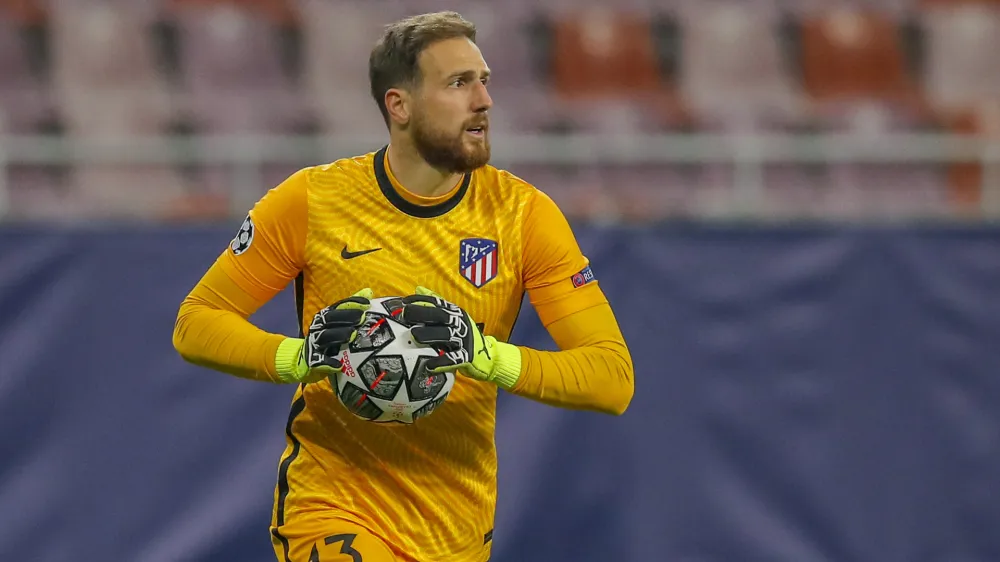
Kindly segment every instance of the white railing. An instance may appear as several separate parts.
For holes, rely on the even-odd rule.
[[[493,162],[501,167],[517,163],[557,163],[562,164],[599,163],[731,163],[735,165],[735,198],[744,205],[740,212],[753,214],[754,202],[761,198],[761,168],[766,163],[927,163],[980,162],[983,166],[983,218],[1000,217],[1000,140],[937,134],[880,134],[866,135],[830,133],[815,135],[764,134],[730,135],[704,134],[630,135],[493,135]],[[234,212],[243,212],[260,194],[259,168],[261,164],[302,164],[314,154],[321,162],[374,150],[386,142],[385,134],[309,137],[266,135],[243,135],[232,137],[135,137],[75,139],[49,136],[0,136],[0,217],[6,213],[7,189],[4,167],[9,164],[60,165],[79,163],[100,163],[130,165],[153,164],[222,164],[235,166],[238,184],[248,186],[245,194],[233,192]]]

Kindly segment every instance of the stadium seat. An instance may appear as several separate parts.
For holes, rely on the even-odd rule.
[[[211,134],[225,134],[262,132],[287,133],[299,126],[304,118],[291,78],[282,63],[278,47],[278,28],[273,22],[253,9],[238,7],[224,3],[176,5],[167,18],[177,29],[181,80],[180,91],[184,109],[198,130]]]
[[[465,6],[461,14],[477,25],[477,43],[493,75],[491,88],[514,89],[526,88],[535,89],[545,83],[544,65],[538,63],[548,58],[542,47],[544,37],[539,36],[537,11],[522,4],[513,3],[498,10],[487,3],[476,2]]]
[[[149,135],[162,133],[172,118],[172,109],[165,83],[161,80],[149,34],[153,13],[128,2],[107,3],[90,0],[54,0],[51,24],[53,71],[52,85],[68,135],[80,137],[115,135]]]
[[[836,7],[827,13],[803,16],[798,31],[799,56],[803,90],[818,104],[854,99],[878,98],[903,103],[912,103],[917,92],[917,84],[909,69],[908,60],[901,41],[897,22],[888,15]]]
[[[548,78],[548,35],[537,10],[525,2],[511,2],[498,10],[488,3],[476,2],[465,5],[462,14],[477,25],[477,43],[492,73],[489,90],[494,103],[491,126],[494,133],[525,133],[565,129],[570,118],[562,112],[560,104],[553,98]]]
[[[556,93],[564,99],[603,97],[629,97],[638,94],[648,95],[661,92],[666,85],[660,74],[649,20],[625,12],[603,7],[593,6],[556,17],[553,22],[553,55],[552,82]]]
[[[50,92],[46,82],[45,69],[40,67],[39,61],[32,59],[33,52],[27,37],[28,24],[14,14],[0,10],[0,129],[12,132],[32,132],[44,121],[53,118]]]
[[[48,60],[45,56],[48,31],[48,11],[43,3],[37,0],[2,0],[0,4],[0,136],[49,133],[59,123],[48,82],[49,74]],[[10,162],[0,170],[5,188],[6,220],[17,220],[47,219],[59,214],[66,215],[73,213],[73,209],[64,205],[66,180],[64,167],[41,164]]]
[[[0,3],[0,135],[42,134],[44,127],[57,123],[47,82],[47,68],[41,56],[44,52],[44,37],[47,32],[47,12],[41,2],[14,1],[6,0]],[[64,178],[54,168],[41,164],[12,162],[0,169],[1,179],[6,189],[4,194],[7,220],[46,218],[60,209]]]
[[[5,18],[23,25],[32,24],[43,24],[47,18],[49,12],[46,0],[0,0],[0,13]]]
[[[150,13],[141,7],[136,7],[131,3],[112,3],[89,0],[53,0],[51,41],[53,64],[53,82],[61,96],[76,96],[97,97],[109,92],[120,92],[133,96],[156,95],[161,88],[149,34],[150,26]]]
[[[960,135],[997,137],[996,101],[1000,99],[1000,64],[995,54],[1000,51],[1000,3],[968,2],[932,2],[921,9],[921,20],[927,39],[926,72],[924,78],[924,91],[929,105],[949,132]],[[947,167],[947,207],[961,214],[979,214],[983,196],[984,169],[980,161],[955,162]]]
[[[726,116],[759,113],[798,115],[803,112],[801,94],[788,72],[788,60],[779,41],[779,13],[765,5],[746,5],[740,2],[712,1],[679,11],[683,30],[683,40],[679,86],[687,105],[705,118],[722,118]]]
[[[956,162],[947,167],[948,207],[963,216],[974,216],[979,214],[986,195],[984,191],[986,176],[982,161],[977,160]],[[994,99],[969,106],[963,109],[950,112],[942,117],[948,132],[959,135],[995,141],[1000,141],[1000,100]],[[1000,167],[994,164],[993,175],[1000,173]],[[991,205],[995,204],[996,199],[989,201]]]
[[[283,31],[294,25],[295,6],[263,2],[244,3],[224,2],[178,1],[170,3],[163,15],[164,25],[176,38],[177,79],[173,88],[178,107],[178,122],[174,128],[195,139],[201,138],[296,133],[307,127],[311,117],[298,94],[298,86],[281,48]],[[254,187],[238,185],[240,176],[229,162],[185,167],[183,176],[187,184],[196,187],[167,210],[175,218],[199,218],[217,213],[226,213],[235,189]]]
[[[930,8],[923,11],[921,17],[926,36],[926,65],[923,85],[929,104],[939,111],[964,110],[982,101],[1000,98],[1000,37],[1000,4],[989,6],[978,4],[960,4],[952,6]]]
[[[859,10],[871,15],[875,14],[898,22],[908,18],[923,0],[839,0],[835,1],[825,0],[759,0],[775,6],[783,12],[798,18],[808,17],[813,18],[818,17],[845,9]]]
[[[298,6],[302,14],[306,102],[317,117],[321,130],[338,133],[379,135],[385,132],[385,125],[370,92],[368,69],[369,55],[383,26],[406,13],[400,2],[385,0],[331,2],[324,0],[299,0]]]
[[[495,154],[504,159],[509,135],[574,131],[625,141],[633,134],[698,131],[721,134],[814,131],[856,134],[858,143],[880,146],[886,134],[945,130],[964,135],[993,135],[1000,81],[1000,0],[705,0],[625,0],[611,4],[598,0],[407,0],[161,0],[145,3],[122,0],[0,0],[0,131],[10,133],[52,132],[79,139],[172,132],[200,136],[331,132],[371,149],[385,140],[385,127],[368,87],[368,55],[384,25],[409,14],[454,9],[477,24],[479,46],[494,74],[490,86]],[[516,162],[500,163],[529,176],[576,218],[643,222],[717,212],[739,202],[733,185],[759,184],[766,212],[776,216],[906,212],[927,215],[947,209],[978,210],[985,171],[979,162],[951,163],[903,162],[770,162],[742,167],[727,163],[603,163],[586,166]],[[95,161],[72,167],[7,166],[11,201],[23,216],[200,218],[228,214],[300,167],[340,152],[317,142],[303,147],[301,162],[263,162],[259,168],[239,170],[228,164],[179,168],[153,163],[111,166]],[[160,186],[140,193],[135,183]]]
[[[265,19],[276,25],[297,25],[299,14],[293,0],[165,0],[160,0],[166,7],[168,11],[189,9],[210,8],[228,5],[239,9],[252,11],[256,15]]]
[[[58,102],[67,137],[87,142],[92,146],[106,137],[124,138],[157,135],[165,132],[173,117],[171,101],[158,70],[149,33],[155,13],[146,5],[120,1],[108,3],[91,0],[52,0],[51,39],[53,63],[53,94]],[[158,216],[166,202],[182,195],[185,190],[182,181],[169,164],[135,164],[89,161],[72,166],[67,176],[68,184],[63,205],[72,207],[78,218],[92,220],[111,218],[152,218]]]
[[[404,16],[443,11],[455,11],[467,18],[474,21],[471,13],[479,7],[491,7],[489,0],[407,0],[404,2],[400,2]],[[508,6],[492,4],[494,12],[505,12]],[[364,3],[366,0],[341,0],[343,1]]]
[[[662,60],[661,40],[654,33],[653,13],[637,5],[610,8],[589,2],[576,9],[571,9],[563,2],[547,6],[544,14],[547,38],[549,77],[545,82],[552,92],[553,112],[566,129],[598,133],[648,132],[674,128],[688,120],[688,112],[677,92],[672,76],[666,71],[674,63]]]
[[[1000,0],[919,0],[919,5],[923,8],[954,7],[975,5],[982,6],[1000,6]]]

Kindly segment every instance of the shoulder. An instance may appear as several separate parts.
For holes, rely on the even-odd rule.
[[[522,206],[524,212],[520,214],[528,221],[545,221],[555,218],[563,220],[563,211],[556,202],[544,191],[529,181],[509,171],[491,166],[485,166],[482,170],[485,177],[495,184],[493,190],[506,203]]]
[[[491,165],[487,165],[477,170],[479,181],[490,186],[492,192],[506,201],[522,201],[527,203],[539,198],[548,199],[547,195],[528,181],[507,170],[495,167]]]
[[[331,162],[304,168],[302,172],[306,180],[312,185],[326,185],[338,183],[347,180],[355,180],[372,176],[373,170],[374,152],[343,158]]]
[[[357,185],[365,172],[367,160],[370,169],[371,154],[340,159],[333,162],[301,168],[290,174],[279,184],[269,189],[256,204],[255,209],[257,213],[266,212],[281,215],[286,213],[301,214],[314,198],[317,193],[328,193],[341,192],[344,186]]]

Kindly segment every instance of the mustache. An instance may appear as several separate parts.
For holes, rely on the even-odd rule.
[[[464,125],[464,129],[476,128],[481,127],[485,129],[489,127],[489,117],[485,116],[480,117],[476,118],[469,121]]]

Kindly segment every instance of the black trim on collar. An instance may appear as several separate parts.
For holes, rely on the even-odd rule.
[[[391,204],[404,213],[419,218],[432,218],[440,216],[450,211],[459,204],[467,192],[471,182],[471,173],[465,174],[461,185],[456,194],[445,201],[435,205],[429,206],[416,205],[403,198],[394,188],[388,176],[385,165],[386,152],[389,145],[386,145],[377,152],[374,157],[374,172],[379,187],[382,193]]]

